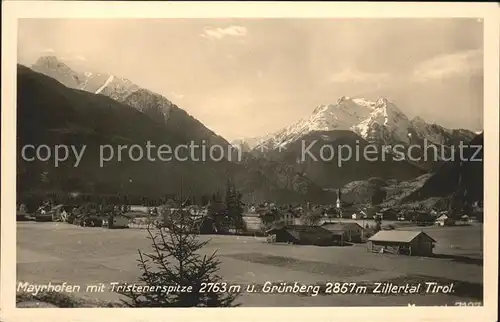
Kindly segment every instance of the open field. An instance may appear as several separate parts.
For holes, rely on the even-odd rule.
[[[243,293],[239,300],[244,306],[387,306],[415,304],[420,305],[453,305],[458,301],[481,302],[481,295],[476,291],[482,287],[483,274],[482,255],[482,225],[463,227],[415,227],[406,229],[422,229],[438,241],[435,251],[436,258],[424,258],[368,253],[365,245],[341,247],[327,247],[269,244],[265,242],[265,238],[228,236],[201,236],[202,240],[210,237],[211,242],[204,251],[210,253],[216,250],[222,263],[220,274],[228,284],[248,285],[253,284],[263,285],[266,281],[312,284],[324,284],[328,282],[375,282],[392,281],[399,284],[409,281],[448,281],[462,287],[460,294],[449,294],[383,295],[377,294],[300,296],[295,294],[277,294]],[[82,286],[82,292],[78,296],[95,298],[112,302],[119,297],[113,292],[84,293],[85,285],[116,282],[135,282],[141,271],[136,267],[137,249],[150,252],[149,242],[146,238],[147,232],[139,229],[109,230],[98,228],[84,228],[62,223],[48,223],[18,222],[17,227],[17,281],[40,284],[65,282]],[[464,285],[469,285],[476,290],[467,294],[463,292]]]

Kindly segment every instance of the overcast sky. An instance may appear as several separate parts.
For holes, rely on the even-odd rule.
[[[418,116],[447,127],[462,127],[477,131],[483,128],[483,43],[482,22],[475,19],[229,19],[93,20],[89,19],[75,20],[41,19],[19,20],[19,62],[29,66],[41,55],[55,55],[75,69],[108,72],[125,77],[141,86],[162,94],[228,140],[244,137],[258,136],[275,131],[311,113],[316,105],[334,103],[340,96],[356,96],[374,99],[383,96],[395,102],[409,117]]]

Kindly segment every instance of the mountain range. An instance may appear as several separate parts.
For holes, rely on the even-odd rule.
[[[424,140],[434,144],[449,146],[461,141],[469,142],[476,134],[466,129],[448,129],[436,124],[429,124],[419,117],[410,119],[392,102],[382,97],[374,101],[370,101],[363,98],[340,97],[335,104],[317,106],[309,117],[300,120],[274,133],[263,137],[243,139],[231,143],[246,146],[253,150],[263,150],[268,151],[286,147],[311,132],[345,130],[352,131],[368,142],[387,145],[394,145],[399,144],[408,145],[418,143]]]
[[[81,190],[95,193],[127,191],[146,195],[172,193],[181,185],[195,194],[204,194],[223,189],[229,178],[235,182],[247,200],[259,201],[272,200],[279,202],[310,201],[329,204],[336,198],[330,191],[355,181],[377,178],[405,181],[424,175],[442,166],[442,160],[423,162],[383,160],[371,161],[363,159],[345,161],[340,166],[338,156],[326,161],[299,160],[303,143],[320,142],[310,152],[318,156],[321,146],[325,144],[335,148],[344,145],[364,147],[368,145],[383,146],[399,144],[406,146],[413,144],[423,145],[424,140],[446,148],[461,141],[469,142],[476,134],[464,129],[447,129],[435,124],[430,124],[417,117],[410,120],[395,104],[383,97],[373,101],[360,98],[341,97],[335,104],[317,106],[311,115],[275,133],[230,143],[239,146],[244,152],[242,161],[234,162],[229,161],[196,163],[190,162],[133,162],[111,163],[102,169],[96,166],[98,144],[131,143],[142,144],[148,140],[161,144],[184,144],[190,141],[205,142],[209,145],[230,146],[229,142],[211,130],[165,97],[135,84],[126,78],[104,73],[77,72],[53,56],[39,58],[30,68],[18,64],[18,150],[25,144],[52,144],[61,143],[90,145],[91,157],[86,159],[77,171],[69,167],[54,168],[40,162],[30,163],[19,159],[18,186],[20,190],[41,189]],[[39,175],[48,173],[43,181]]]
[[[327,193],[307,178],[295,173],[283,172],[276,163],[260,168],[253,168],[242,162],[216,161],[208,159],[204,162],[173,160],[166,162],[157,159],[153,161],[145,159],[134,161],[124,157],[121,162],[115,158],[103,166],[99,167],[100,145],[137,145],[144,146],[147,141],[156,146],[165,144],[172,147],[198,140],[224,140],[215,136],[199,122],[174,105],[167,115],[174,117],[180,123],[156,119],[142,109],[119,102],[107,96],[67,87],[57,80],[18,64],[17,71],[17,138],[18,160],[17,187],[20,195],[35,191],[75,191],[96,194],[125,194],[155,197],[179,193],[180,189],[195,196],[208,195],[218,191],[224,191],[228,180],[233,180],[245,197],[260,200],[276,200],[282,202],[290,202],[296,200],[325,200]],[[43,144],[52,147],[61,144],[86,147],[85,155],[77,169],[73,167],[75,157],[71,157],[56,168],[53,163],[40,161],[28,162],[21,157],[21,149],[28,144],[39,146]],[[149,102],[155,99],[162,99],[156,93],[144,100],[135,102]],[[149,92],[139,90],[126,97],[130,101],[130,96]],[[279,177],[278,173],[286,173],[286,179]]]
[[[89,72],[79,72],[75,71],[54,56],[42,56],[30,67],[33,70],[55,79],[67,87],[85,91],[90,93],[104,95],[109,97],[116,101],[135,108],[148,116],[153,120],[167,124],[169,128],[174,129],[178,132],[183,132],[193,140],[197,141],[206,140],[208,145],[212,145],[216,144],[226,146],[228,143],[224,138],[220,137],[182,109],[163,96],[142,88],[125,78],[110,74],[105,74]]]

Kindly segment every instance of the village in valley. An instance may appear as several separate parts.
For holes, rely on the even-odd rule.
[[[336,203],[328,205],[297,204],[278,205],[269,201],[259,204],[242,202],[240,194],[230,186],[223,198],[219,192],[213,195],[206,205],[201,206],[187,202],[176,202],[169,198],[166,203],[158,206],[138,205],[106,205],[102,203],[88,202],[80,205],[70,204],[57,204],[50,200],[45,201],[34,211],[29,212],[25,203],[18,206],[17,221],[54,222],[61,222],[83,227],[101,227],[111,229],[145,229],[161,223],[168,217],[178,213],[192,218],[194,225],[191,232],[198,234],[239,235],[266,237],[268,243],[281,243],[324,246],[341,246],[351,243],[368,243],[370,251],[389,252],[397,254],[414,255],[432,255],[434,246],[438,242],[424,232],[424,227],[435,226],[466,226],[482,224],[482,205],[476,201],[467,214],[463,211],[450,213],[453,210],[420,209],[400,207],[384,207],[367,204],[358,205],[342,202],[340,189],[338,190]],[[414,230],[406,231],[405,227],[422,227],[422,234],[415,234]]]
[[[333,276],[347,283],[366,283],[366,277],[376,283],[388,280],[402,281],[400,276],[411,276],[422,285],[442,280],[461,285],[462,296],[478,301],[482,287],[475,283],[482,273],[473,271],[482,260],[481,240],[482,236],[481,205],[476,202],[467,215],[463,212],[451,214],[447,211],[404,209],[343,203],[341,190],[337,190],[337,201],[329,205],[277,205],[273,203],[252,204],[242,202],[236,189],[227,189],[225,197],[215,193],[204,206],[189,204],[186,198],[183,204],[170,199],[162,205],[107,205],[89,202],[80,205],[45,202],[32,213],[28,212],[26,204],[20,204],[17,215],[20,245],[28,246],[27,236],[37,235],[45,241],[31,247],[47,253],[49,245],[58,248],[57,241],[82,246],[81,256],[91,250],[91,257],[99,256],[105,266],[112,266],[106,256],[116,256],[106,251],[99,255],[91,249],[98,250],[109,242],[116,250],[121,272],[119,276],[128,276],[122,272],[133,268],[133,248],[144,243],[146,230],[162,228],[164,223],[179,215],[190,218],[190,229],[187,233],[197,235],[213,244],[222,261],[229,260],[224,277],[230,283],[233,278],[241,283],[276,282],[283,280],[281,275],[270,272],[257,279],[253,273],[260,269],[254,264],[291,270],[288,274],[298,281],[324,283],[328,277],[313,277],[319,273]],[[420,295],[412,296],[412,303],[448,303],[453,296],[448,294]],[[238,276],[234,260],[246,262],[243,275],[251,274],[255,278]],[[263,300],[249,294],[244,305],[265,306]],[[356,305],[364,300],[348,298],[356,295],[346,294],[342,305]],[[365,295],[371,306],[379,300],[381,306],[389,300]],[[392,266],[402,262],[397,257],[415,258],[398,269]],[[81,283],[87,279],[68,273],[66,279]],[[316,300],[309,305],[333,305],[329,300]],[[313,273],[307,277],[293,274],[295,270]],[[116,301],[115,297],[107,293],[101,300]],[[20,276],[30,276],[29,270],[21,269]],[[405,305],[405,299],[390,302]],[[271,305],[280,305],[281,301],[274,299]],[[109,273],[102,273],[101,284]],[[450,276],[449,270],[441,267],[454,268]],[[460,235],[470,235],[465,240]],[[25,251],[21,249],[21,260]]]
[[[17,74],[16,211],[17,307],[38,307],[40,302],[50,307],[229,307],[238,305],[252,307],[345,306],[453,306],[457,303],[483,304],[484,217],[483,120],[483,24],[475,19],[230,19],[169,19],[143,19],[19,19]],[[28,292],[48,283],[73,286],[81,291],[70,294]],[[149,291],[123,294],[141,283],[149,287]],[[191,287],[197,290],[187,295],[178,290]],[[464,70],[456,71],[457,59]],[[200,291],[209,283],[210,291]]]

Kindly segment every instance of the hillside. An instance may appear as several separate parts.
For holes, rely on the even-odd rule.
[[[39,58],[32,67],[33,70],[55,79],[67,87],[75,89],[79,89],[91,93],[98,94],[107,96],[119,102],[133,107],[147,115],[153,120],[157,122],[162,122],[168,125],[174,131],[189,131],[189,137],[198,141],[205,140],[211,144],[228,145],[227,141],[206,127],[199,121],[161,95],[140,87],[128,79],[112,74],[76,71],[64,63],[60,61],[54,56],[45,56]]]
[[[471,204],[477,201],[483,200],[483,174],[484,168],[483,161],[464,161],[460,163],[460,152],[457,150],[455,154],[455,161],[446,162],[438,165],[430,172],[413,179],[400,181],[392,179],[371,178],[367,180],[354,181],[347,184],[342,188],[342,198],[348,202],[361,203],[370,203],[373,195],[375,191],[380,190],[384,191],[385,197],[383,201],[383,206],[389,206],[407,204],[418,204],[422,202],[429,204],[437,203],[446,204],[446,199],[453,196],[454,202]],[[483,134],[479,134],[468,144],[471,146],[483,147]],[[464,150],[464,159],[469,159],[476,153],[477,147],[471,147]],[[476,159],[483,159],[483,152],[482,149],[475,156]]]
[[[425,182],[421,188],[417,190],[406,198],[407,201],[416,200],[421,200],[432,197],[440,197],[449,196],[453,194],[464,195],[466,200],[472,202],[483,199],[483,192],[484,158],[483,154],[484,138],[483,133],[475,137],[463,151],[464,160],[462,162],[460,156],[460,151],[457,150],[453,161],[445,163],[434,169],[433,174]],[[471,159],[473,158],[481,161],[475,161]]]
[[[370,144],[354,132],[347,130],[338,130],[323,132],[312,132],[302,137],[300,141],[293,142],[280,152],[278,150],[270,152],[267,156],[268,159],[275,160],[282,162],[295,169],[323,188],[330,189],[340,188],[349,182],[368,179],[374,177],[386,179],[408,180],[426,172],[427,170],[404,160],[400,161],[394,159],[392,154],[387,153],[385,159],[382,155],[382,146],[377,146],[378,150],[376,154],[365,155],[363,151]],[[341,155],[341,159],[339,162],[339,151]],[[333,150],[333,157],[330,155]]]

